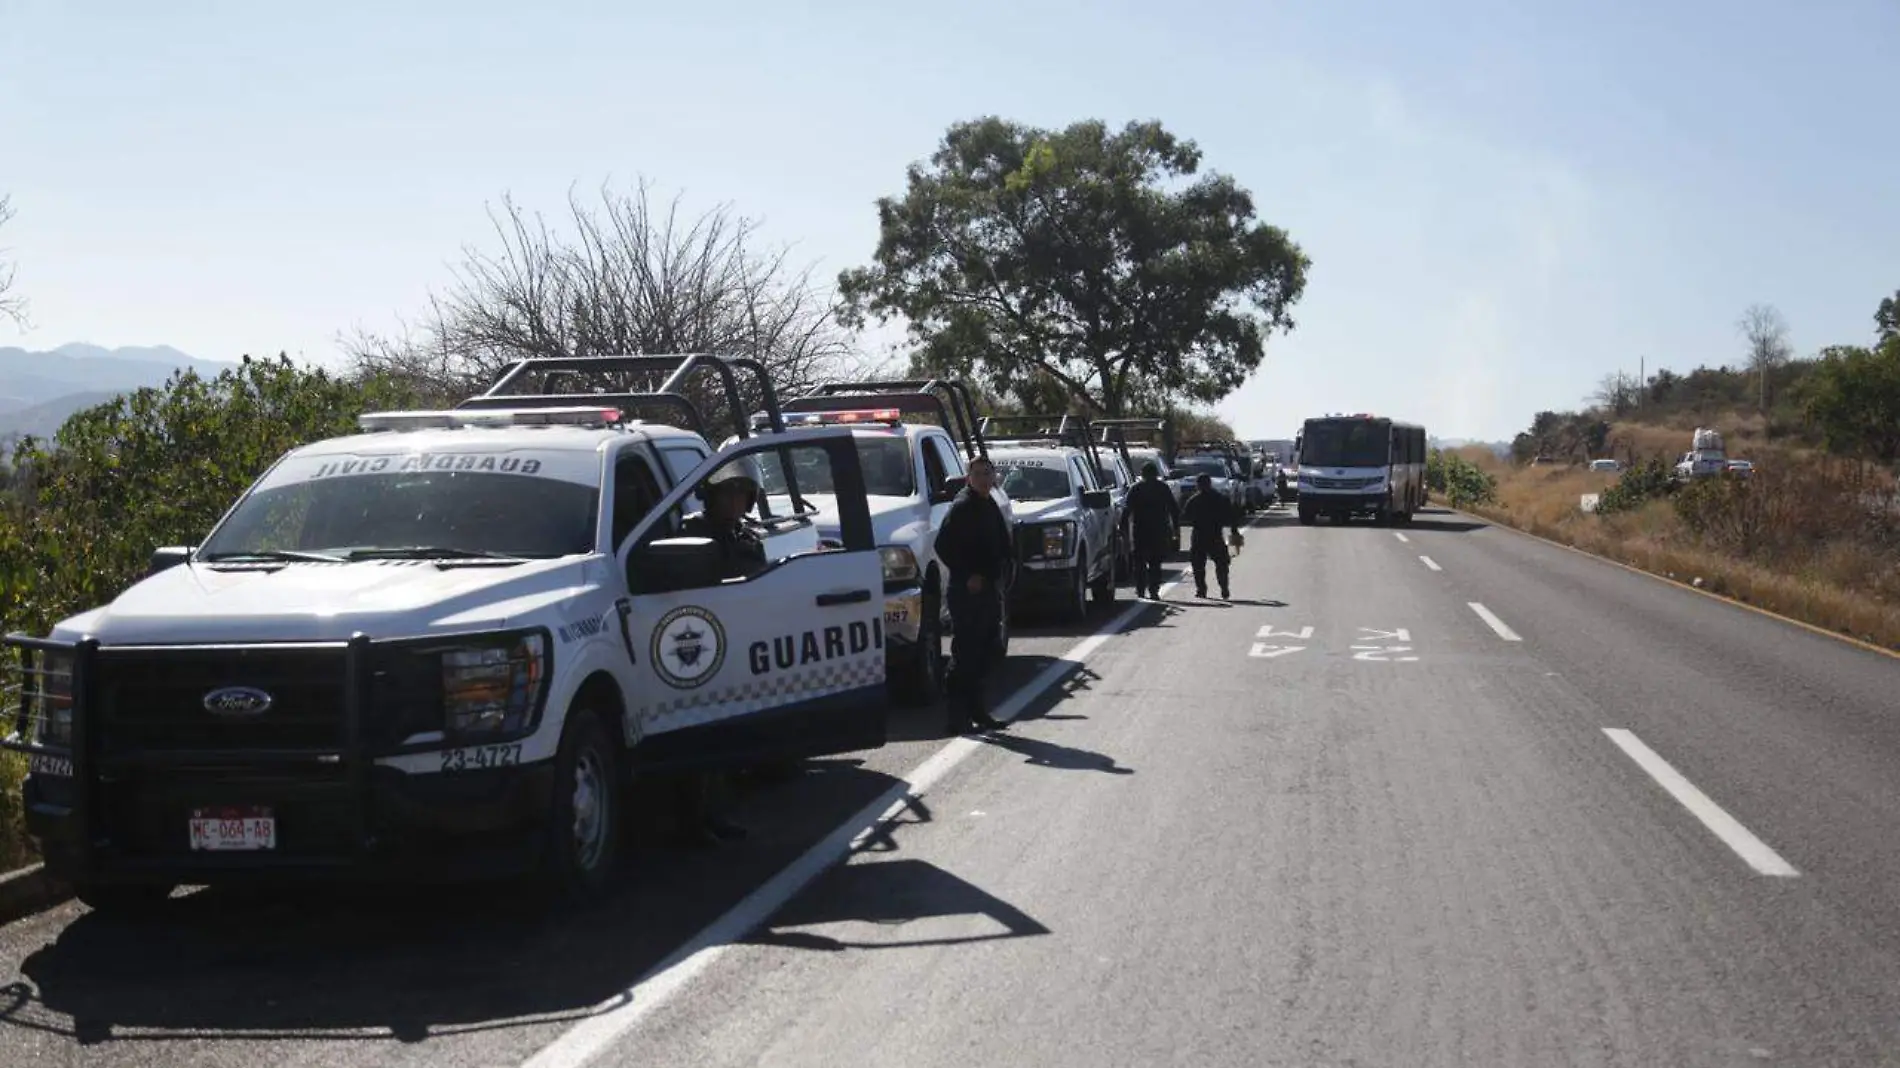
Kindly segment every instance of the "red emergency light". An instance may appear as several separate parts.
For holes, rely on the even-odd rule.
[[[895,425],[901,421],[901,411],[895,408],[800,413],[786,417],[787,424],[819,425],[852,425],[876,423]]]

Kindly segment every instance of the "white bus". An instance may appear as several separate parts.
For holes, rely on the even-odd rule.
[[[1372,515],[1380,525],[1408,523],[1425,502],[1426,433],[1422,426],[1364,413],[1307,419],[1295,442],[1298,471],[1298,512],[1300,523],[1311,526],[1322,513],[1339,522],[1361,514]]]

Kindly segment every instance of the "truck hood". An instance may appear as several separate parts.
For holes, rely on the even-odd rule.
[[[106,606],[64,621],[55,628],[54,637],[69,640],[88,634],[106,644],[310,641],[343,640],[358,632],[379,638],[513,626],[526,613],[573,596],[586,582],[590,560],[571,557],[506,566],[439,566],[429,561],[366,561],[351,563],[293,563],[279,567],[179,565],[137,583]]]
[[[1045,501],[1015,501],[1014,506],[1014,519],[1018,524],[1046,520],[1075,518],[1077,504],[1073,499],[1064,499]]]
[[[930,527],[931,507],[916,497],[868,495],[867,502],[876,541],[879,545],[907,544]],[[836,495],[804,493],[804,499],[819,510],[816,519],[820,537],[835,539],[841,536]],[[1013,507],[1019,517],[1022,509],[998,492],[995,498],[1007,518]],[[790,514],[789,499],[776,495],[772,499],[774,510]]]

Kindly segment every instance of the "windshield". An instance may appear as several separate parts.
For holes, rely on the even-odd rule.
[[[1229,471],[1226,463],[1222,458],[1211,456],[1188,456],[1179,458],[1173,466],[1173,474],[1177,477],[1190,478],[1203,474],[1223,478],[1228,477]]]
[[[1139,475],[1144,465],[1149,462],[1155,463],[1159,473],[1165,476],[1169,470],[1168,465],[1163,462],[1159,450],[1151,449],[1131,449],[1129,453],[1133,472]]]
[[[997,465],[1002,473],[1001,488],[1010,499],[1020,501],[1055,500],[1070,496],[1074,492],[1065,468],[1031,465],[1035,462],[1012,464],[1008,461],[998,460]]]
[[[456,470],[328,476],[311,475],[302,481],[260,489],[246,497],[201,549],[200,559],[291,552],[314,552],[342,557],[379,550],[426,548],[433,551],[417,555],[495,554],[526,558],[547,558],[592,552],[595,543],[598,500],[594,487],[556,478]]]
[[[867,493],[876,496],[909,497],[915,492],[909,440],[901,437],[870,437],[854,436]],[[801,494],[835,494],[832,467],[826,454],[819,449],[799,449],[792,452],[798,488]],[[779,496],[788,492],[780,452],[772,452],[758,456],[764,492]]]
[[[1390,463],[1390,425],[1376,420],[1355,419],[1334,421],[1309,421],[1305,424],[1299,460],[1305,465],[1328,467],[1383,467]]]

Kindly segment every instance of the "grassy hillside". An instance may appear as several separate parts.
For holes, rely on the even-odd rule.
[[[1699,391],[1646,406],[1539,414],[1530,429],[1519,435],[1509,461],[1480,448],[1456,449],[1456,455],[1490,472],[1499,482],[1496,502],[1474,509],[1495,520],[1686,583],[1886,647],[1900,649],[1900,499],[1893,470],[1885,461],[1831,451],[1827,434],[1804,415],[1802,377],[1814,374],[1815,361],[1786,368],[1787,399],[1764,413],[1745,389]],[[1715,479],[1674,487],[1666,476],[1700,425],[1721,431],[1729,457],[1755,461],[1756,473],[1749,479]],[[1582,465],[1587,458],[1617,458],[1629,468],[1622,474],[1593,473]],[[1742,376],[1736,372],[1704,372],[1702,378],[1733,387]],[[1601,514],[1583,512],[1583,495],[1600,494]]]

